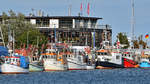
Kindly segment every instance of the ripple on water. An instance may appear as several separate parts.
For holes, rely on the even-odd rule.
[[[144,69],[136,68],[134,69],[110,69],[92,70],[74,71],[56,72],[31,72],[28,74],[18,74],[12,75],[0,74],[0,84],[149,84],[150,75],[150,69]]]

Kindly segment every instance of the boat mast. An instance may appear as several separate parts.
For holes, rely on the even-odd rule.
[[[12,45],[13,49],[13,54],[15,50],[15,38],[14,40],[15,36],[14,29],[13,31],[13,39],[12,37],[13,43],[13,47]]]
[[[54,39],[56,44],[57,41],[56,32],[57,34],[56,29],[56,24],[54,24]]]
[[[5,44],[3,34],[1,27],[0,25],[0,35],[1,37],[0,38],[2,41],[3,46],[5,47]],[[1,42],[0,41],[0,43],[1,43]]]

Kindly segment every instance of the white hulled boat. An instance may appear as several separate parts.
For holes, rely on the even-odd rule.
[[[64,56],[60,54],[59,55],[56,51],[58,50],[54,49],[46,49],[46,53],[44,53],[43,52],[42,57],[44,64],[44,70],[47,71],[61,71],[69,69],[68,68],[67,63],[64,59]]]
[[[67,55],[68,69],[71,70],[86,70],[87,68],[86,60],[84,48],[86,47],[83,46],[71,46],[70,49],[71,50],[73,54]]]
[[[36,56],[31,56],[33,57],[30,57],[29,70],[29,71],[34,72],[39,71],[43,71],[44,68],[43,65],[42,61],[39,60],[40,57]]]
[[[96,67],[97,69],[110,68],[123,68],[124,67],[121,53],[117,51],[113,51],[102,49],[96,51],[97,55]]]
[[[40,60],[40,57],[38,53],[38,49],[36,48],[37,49],[33,50],[33,52],[29,57],[29,62],[30,60],[29,67],[29,71],[32,72],[43,71],[44,69],[42,60]]]
[[[2,63],[1,68],[1,73],[8,74],[15,74],[24,73],[28,73],[29,72],[28,67],[29,61],[28,63],[28,58],[24,56],[6,56],[2,59],[4,59],[4,63]]]

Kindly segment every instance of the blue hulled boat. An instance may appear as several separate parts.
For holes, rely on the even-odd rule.
[[[150,63],[146,62],[145,60],[144,62],[142,62],[139,64],[141,68],[150,68]]]

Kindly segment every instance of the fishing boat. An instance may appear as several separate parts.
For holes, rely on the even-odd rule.
[[[113,68],[123,68],[124,67],[121,53],[117,51],[108,50],[104,49],[99,49],[101,50],[97,50],[96,53],[97,57],[96,62],[96,69],[100,69]]]
[[[36,72],[43,71],[44,70],[43,63],[44,62],[40,61],[40,57],[35,56],[31,56],[33,57],[30,57],[29,70],[31,72]]]
[[[1,71],[1,65],[4,61],[5,60],[1,57],[6,56],[8,56],[8,49],[3,46],[0,46],[0,73]]]
[[[146,61],[144,61],[139,64],[140,66],[140,68],[150,68],[150,63]]]
[[[9,54],[8,56],[2,56],[1,59],[3,59],[3,63],[1,65],[1,73],[8,74],[15,74],[24,73],[28,73],[29,72],[28,68],[29,70],[29,60],[27,56],[24,56],[18,53],[15,53],[15,43],[14,34],[14,30],[13,32],[13,36],[12,34],[10,29],[9,28],[8,43],[8,47],[7,45]]]
[[[141,60],[140,65],[139,63],[140,68],[150,68],[150,52],[148,51],[142,51],[141,56]]]
[[[67,58],[68,65],[68,69],[71,70],[86,70],[87,68],[85,51],[84,50],[85,46],[70,46],[70,49],[73,54],[67,55],[66,59]],[[90,66],[89,68],[91,68]]]
[[[67,63],[64,59],[64,56],[56,52],[58,51],[55,49],[51,49],[53,48],[49,49],[46,49],[46,53],[41,54],[42,59],[44,64],[44,70],[47,71],[63,71],[68,69]]]
[[[138,65],[136,61],[135,60],[135,56],[136,58],[135,52],[130,50],[127,50],[122,52],[123,59],[123,63],[125,68],[134,68],[138,67]]]
[[[34,54],[30,54],[29,59],[29,63],[30,61],[29,66],[29,71],[32,72],[37,72],[45,70],[44,69],[42,59],[41,61],[40,57],[38,53],[38,49],[36,49],[38,48],[34,49],[32,53]]]
[[[85,48],[86,60],[86,68],[87,70],[91,70],[95,69],[95,54],[94,50],[91,50],[90,47],[86,47],[88,48]]]
[[[91,70],[95,69],[95,61],[90,59],[88,59],[86,67],[86,70]]]
[[[10,56],[6,56],[1,58],[5,60],[4,61],[1,66],[1,73],[8,74],[13,74],[28,73],[29,72],[28,68],[30,67],[28,66],[29,64],[28,58],[27,57],[13,54]]]

